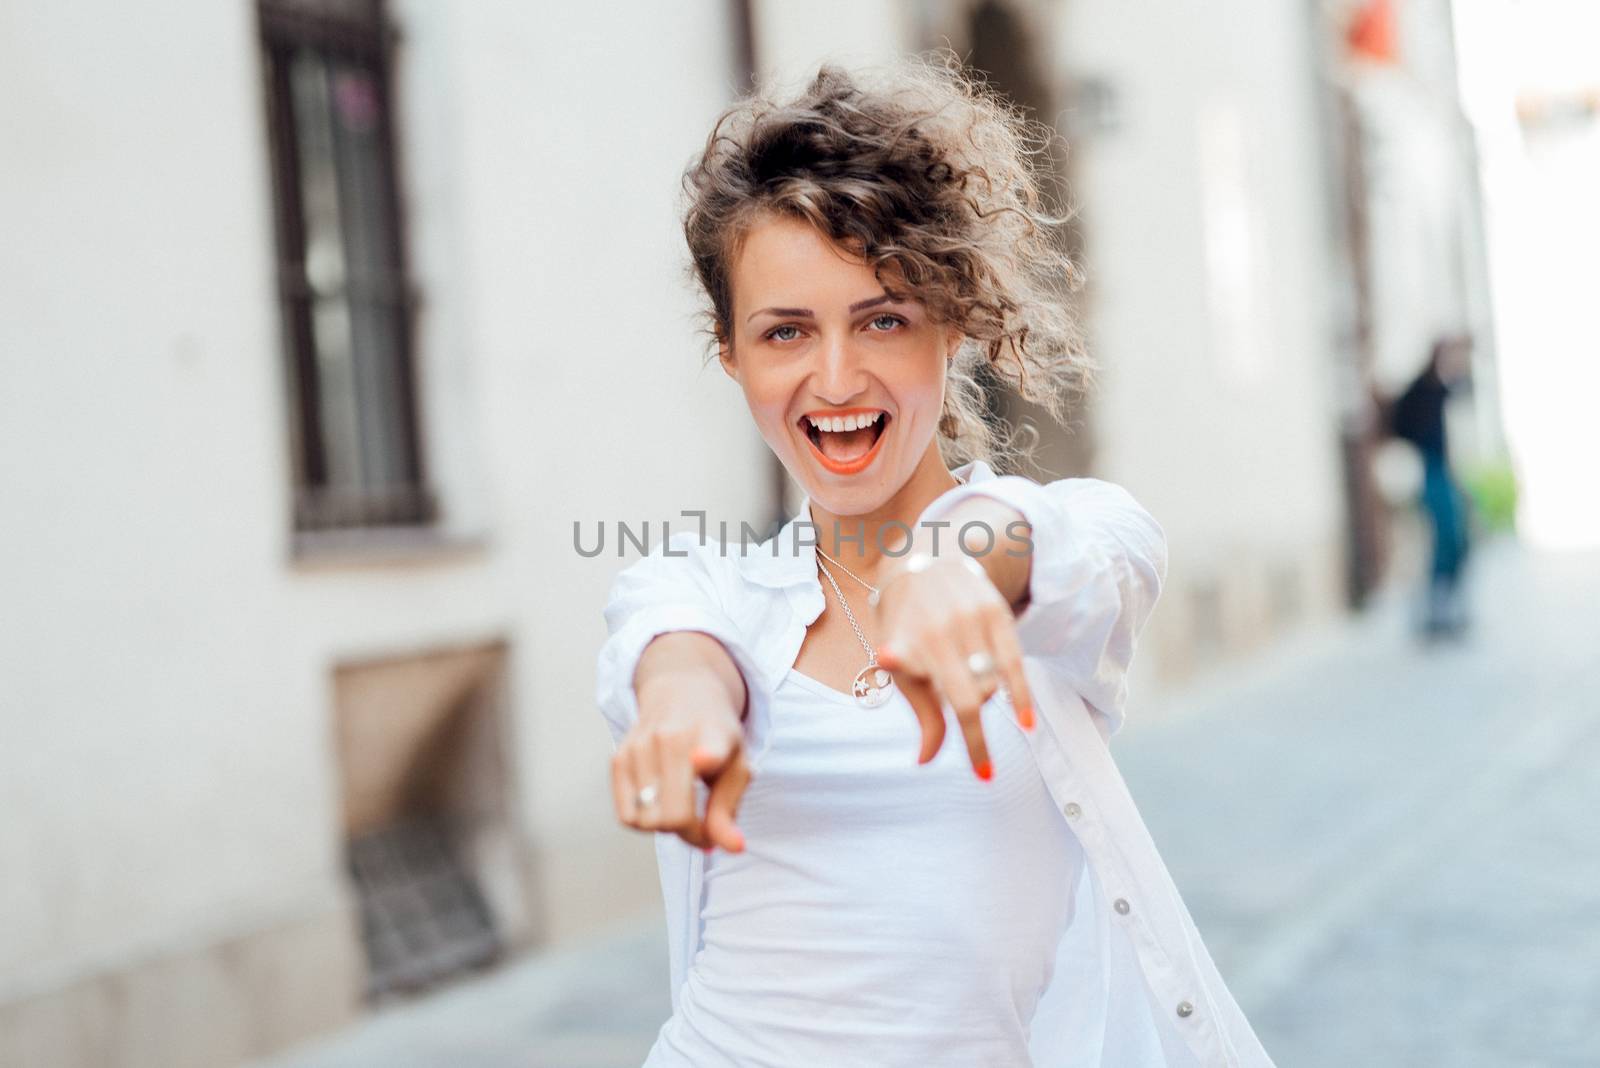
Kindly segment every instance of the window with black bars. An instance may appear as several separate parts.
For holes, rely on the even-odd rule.
[[[412,350],[415,294],[408,278],[397,174],[391,84],[392,39],[382,0],[259,0],[276,217],[279,291],[290,387],[291,443],[295,480],[294,525],[300,531],[420,525],[435,519],[435,504],[424,477]]]

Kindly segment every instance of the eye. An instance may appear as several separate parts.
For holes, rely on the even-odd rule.
[[[781,324],[763,335],[765,339],[782,341],[793,340],[793,337],[780,337],[778,336],[781,331],[798,331],[798,327],[793,324]]]
[[[883,313],[871,320],[871,325],[876,328],[875,332],[888,332],[893,329],[895,325],[905,324],[905,320],[899,316],[887,313]],[[878,328],[878,326],[886,321],[890,325],[886,327]]]

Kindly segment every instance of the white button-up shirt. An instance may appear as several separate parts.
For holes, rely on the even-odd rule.
[[[1078,884],[1075,918],[1057,950],[1056,967],[1033,1020],[1029,1049],[1035,1065],[1084,1066],[1268,1066],[1272,1064],[1216,969],[1111,757],[1108,740],[1123,722],[1134,642],[1154,607],[1167,570],[1166,540],[1160,526],[1123,488],[1101,480],[1075,477],[1041,485],[1021,476],[999,476],[979,460],[956,471],[967,479],[929,504],[918,523],[937,522],[967,496],[983,495],[1007,504],[1026,517],[1034,545],[1028,604],[1016,623],[1038,718],[1028,742],[1054,801],[1084,848],[1089,875]],[[697,532],[681,531],[617,575],[604,613],[610,634],[598,657],[597,700],[616,744],[638,717],[632,678],[645,645],[662,633],[689,629],[713,635],[726,647],[745,679],[750,701],[745,722],[747,759],[756,777],[769,744],[771,694],[798,656],[806,631],[824,611],[808,499],[777,535],[756,547],[701,540]],[[700,945],[704,854],[671,833],[654,836],[667,918],[673,1007]]]

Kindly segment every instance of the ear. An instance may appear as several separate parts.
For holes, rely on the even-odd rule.
[[[737,379],[737,369],[731,343],[725,336],[718,336],[718,360],[725,373],[731,378]]]
[[[947,364],[952,362],[965,338],[959,327],[952,325],[945,328],[945,333],[947,348]]]

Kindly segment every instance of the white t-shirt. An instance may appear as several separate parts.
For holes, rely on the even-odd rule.
[[[918,1066],[1028,1065],[1029,1026],[1071,913],[1084,861],[1077,838],[1052,799],[1003,691],[985,705],[981,716],[995,774],[988,783],[976,777],[953,712],[941,750],[927,766],[915,764],[921,739],[914,713],[902,693],[878,709],[864,709],[848,696],[791,668],[773,693],[771,748],[741,802],[737,820],[747,839],[744,853],[717,851],[708,859],[702,905],[703,945],[691,964],[678,1009],[661,1030],[645,1066]]]

